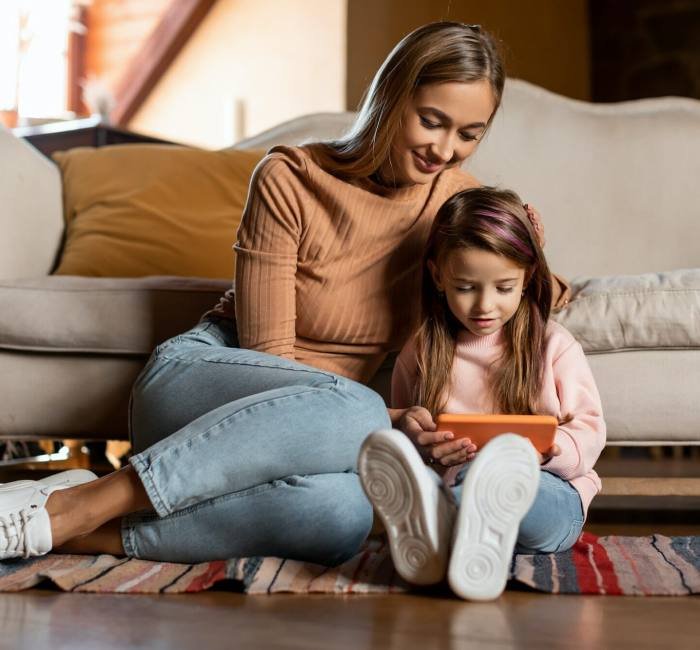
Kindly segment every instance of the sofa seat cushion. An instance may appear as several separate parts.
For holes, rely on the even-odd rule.
[[[128,405],[131,389],[148,357],[129,355],[62,354],[32,353],[0,349],[0,393],[3,407],[0,411],[0,438],[13,439],[52,437],[65,438],[83,438],[95,440],[128,439]]]
[[[607,444],[698,444],[700,437],[697,414],[698,388],[700,384],[700,349],[690,350],[666,349],[647,349],[593,354],[587,357],[600,392],[607,429]]]
[[[594,278],[577,278],[572,281],[572,300],[565,309],[553,315],[553,319],[568,329],[579,341],[587,353],[595,353],[639,349],[700,349],[700,268],[636,275],[622,275]]]
[[[66,276],[48,276],[40,279],[14,280],[0,280],[0,349],[34,352],[107,354],[112,355],[148,355],[158,343],[186,330],[198,322],[202,314],[213,306],[224,291],[231,286],[231,281],[208,279],[155,276],[132,279],[97,278]]]

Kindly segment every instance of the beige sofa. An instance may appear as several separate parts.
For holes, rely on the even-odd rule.
[[[666,98],[599,106],[564,98],[519,80],[509,80],[497,119],[468,168],[483,182],[511,187],[541,210],[546,228],[548,258],[554,270],[574,280],[574,300],[556,318],[581,338],[600,388],[606,414],[609,445],[700,445],[700,129],[700,101]],[[54,165],[7,132],[0,132],[0,158],[5,161],[0,187],[0,436],[8,438],[57,437],[122,438],[127,435],[125,415],[130,385],[151,350],[160,340],[190,326],[214,301],[227,282],[176,278],[110,279],[49,276],[62,247],[61,179]],[[238,144],[239,148],[256,148],[338,135],[351,123],[353,113],[312,115],[292,120]],[[374,384],[384,391],[390,367],[387,363]]]

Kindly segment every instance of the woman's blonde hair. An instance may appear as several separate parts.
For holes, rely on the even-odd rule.
[[[480,249],[508,258],[525,270],[524,294],[514,315],[503,327],[504,349],[502,356],[490,369],[489,380],[493,404],[497,412],[513,414],[536,414],[543,376],[546,326],[550,313],[552,292],[551,275],[544,255],[521,200],[514,192],[490,187],[481,187],[460,192],[446,201],[436,215],[424,252],[421,303],[421,322],[416,335],[418,378],[414,403],[424,406],[435,416],[443,409],[449,391],[455,344],[458,332],[465,327],[451,313],[444,294],[438,292],[427,264],[429,260],[440,267],[450,252],[463,249]]]
[[[437,22],[422,26],[409,34],[398,43],[377,72],[364,97],[357,119],[347,134],[334,141],[314,143],[306,146],[322,168],[345,180],[350,180],[370,177],[378,171],[390,157],[392,144],[400,127],[403,111],[417,89],[424,85],[438,83],[488,81],[493,92],[494,108],[489,124],[500,103],[505,79],[502,57],[496,39],[478,26],[454,22]]]

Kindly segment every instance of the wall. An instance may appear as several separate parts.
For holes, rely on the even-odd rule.
[[[345,105],[346,33],[347,0],[219,0],[165,74],[129,125],[133,130],[204,147],[219,148],[285,120],[310,112],[343,110]]]
[[[94,0],[86,9],[86,22],[88,29],[86,40],[86,57],[85,66],[87,75],[100,77],[109,88],[115,89],[130,59],[135,55],[153,30],[168,7],[171,0]]]
[[[587,0],[529,0],[525,2],[505,0],[348,0],[348,47],[347,108],[356,108],[365,89],[376,70],[395,44],[408,32],[424,23],[446,19],[480,24],[498,36],[507,46],[507,71],[509,75],[527,80],[561,94],[580,99],[590,99],[590,54]]]
[[[700,99],[700,0],[617,0],[613,4],[607,0],[591,0],[592,62],[592,94],[595,101],[606,102],[672,95]]]

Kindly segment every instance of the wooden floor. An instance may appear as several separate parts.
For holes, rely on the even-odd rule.
[[[129,648],[198,649],[323,649],[440,650],[472,648],[534,648],[662,650],[697,649],[700,636],[700,600],[696,597],[660,598],[557,596],[508,591],[497,601],[489,603],[466,603],[446,594],[374,596],[246,596],[238,593],[210,592],[188,595],[152,596],[69,594],[35,590],[25,593],[0,595],[1,649],[38,649],[105,650]]]
[[[350,650],[446,650],[470,648],[533,648],[663,650],[698,649],[700,636],[700,597],[621,597],[549,595],[525,591],[508,591],[492,603],[467,603],[455,597],[444,588],[407,595],[375,596],[276,595],[252,596],[220,590],[186,595],[156,595],[69,594],[41,588],[15,594],[0,594],[0,649],[33,650],[103,650],[138,648],[217,650],[221,649]],[[589,523],[585,529],[596,534],[700,534],[700,518],[680,515],[679,520],[661,525]]]
[[[624,649],[680,650],[700,647],[700,597],[632,597],[558,596],[522,591],[506,591],[495,603],[470,603],[459,600],[444,589],[406,595],[376,596],[251,596],[218,589],[198,594],[161,596],[69,594],[47,589],[35,589],[15,594],[0,594],[0,650],[111,649],[135,648],[212,650],[236,648],[313,650],[317,649],[446,650],[471,648]],[[594,503],[585,529],[595,534],[630,534],[700,535],[700,506],[697,499],[665,498],[662,503],[600,497]]]

